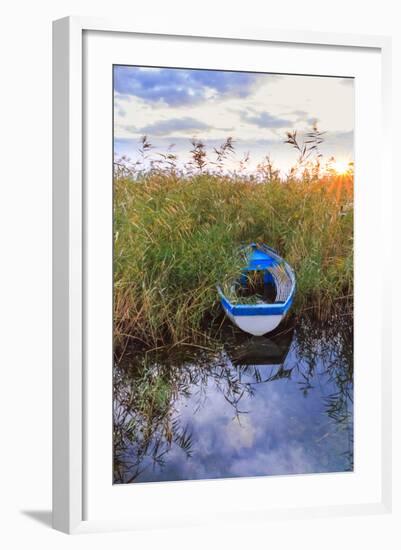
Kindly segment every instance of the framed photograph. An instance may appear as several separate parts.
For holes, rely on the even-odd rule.
[[[391,300],[388,290],[389,230],[385,213],[391,198],[388,152],[390,42],[387,38],[272,31],[150,28],[84,18],[67,18],[54,22],[53,303],[54,527],[68,533],[227,521],[266,521],[270,518],[383,513],[390,509],[390,374],[385,307]]]

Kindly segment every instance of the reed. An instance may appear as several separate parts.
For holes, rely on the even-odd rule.
[[[282,178],[268,157],[253,175],[243,170],[229,172],[224,170],[225,157],[233,153],[232,139],[227,145],[215,150],[216,162],[210,166],[203,143],[194,141],[192,147],[193,163],[185,169],[179,169],[173,154],[161,155],[156,162],[132,167],[125,158],[116,163],[114,185],[114,325],[115,349],[119,352],[132,344],[148,349],[180,344],[203,345],[208,338],[213,338],[216,324],[223,320],[215,285],[231,280],[238,274],[241,266],[238,247],[249,242],[263,242],[275,248],[294,268],[297,280],[297,293],[292,311],[296,316],[306,310],[322,319],[330,315],[338,302],[352,304],[353,280],[353,211],[352,202],[353,174],[338,175],[327,166],[322,171],[320,156],[316,153],[312,163],[306,150],[296,168]],[[287,143],[304,151],[293,134]],[[141,144],[147,153],[150,146],[145,137]]]

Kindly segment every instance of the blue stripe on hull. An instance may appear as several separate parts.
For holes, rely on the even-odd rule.
[[[232,306],[225,298],[221,297],[221,302],[225,310],[229,312],[232,316],[248,316],[267,315],[265,316],[274,315],[284,315],[290,308],[292,304],[292,299],[285,304],[275,304],[267,305],[269,304],[253,305],[238,305]]]

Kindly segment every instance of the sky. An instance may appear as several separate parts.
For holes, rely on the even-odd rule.
[[[114,69],[114,152],[116,157],[126,156],[135,162],[139,157],[138,149],[141,136],[146,135],[153,146],[152,154],[154,158],[170,149],[177,155],[180,167],[188,162],[192,139],[201,140],[205,143],[210,161],[216,160],[212,149],[219,146],[228,136],[234,139],[235,154],[230,156],[227,168],[233,170],[238,169],[241,158],[249,152],[248,170],[252,172],[265,156],[269,155],[278,169],[284,175],[297,160],[297,152],[285,142],[286,132],[296,130],[300,138],[316,123],[319,130],[326,132],[321,149],[324,158],[335,157],[338,163],[353,161],[354,118],[354,80],[345,78],[185,69],[137,67],[116,65]]]

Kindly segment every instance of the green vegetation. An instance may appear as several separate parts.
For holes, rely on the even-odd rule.
[[[114,326],[116,349],[124,350],[130,342],[147,349],[171,345],[204,345],[212,336],[222,316],[215,283],[227,283],[238,275],[241,265],[238,246],[252,242],[263,242],[275,248],[293,267],[297,280],[297,291],[292,313],[299,314],[307,309],[321,319],[327,317],[339,303],[352,305],[353,265],[353,241],[352,172],[340,175],[328,169],[321,170],[319,156],[312,163],[301,165],[283,180],[268,159],[253,176],[242,173],[227,173],[218,162],[214,171],[208,170],[203,144],[194,142],[192,170],[177,170],[174,155],[164,155],[159,164],[152,164],[147,168],[133,169],[121,162],[116,165],[114,187]],[[219,163],[231,151],[222,145]],[[145,153],[147,141],[145,137],[143,143]]]

